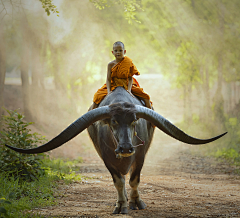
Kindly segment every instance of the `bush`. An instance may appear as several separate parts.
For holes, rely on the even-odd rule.
[[[21,218],[44,217],[28,210],[38,207],[40,207],[57,204],[55,197],[60,194],[56,188],[59,184],[55,181],[63,180],[67,184],[72,182],[81,180],[81,175],[77,174],[73,171],[78,169],[76,165],[82,162],[81,158],[73,161],[64,161],[60,159],[51,160],[48,156],[43,154],[31,155],[21,154],[5,147],[4,145],[8,144],[15,147],[19,147],[25,149],[36,147],[38,143],[43,143],[46,141],[43,137],[36,133],[30,133],[31,130],[27,128],[33,123],[24,122],[24,116],[14,111],[7,110],[8,115],[2,117],[3,131],[0,131],[0,190],[0,218],[4,217],[14,218],[16,217]]]
[[[57,204],[55,197],[57,192],[56,188],[58,184],[56,182],[55,176],[49,175],[40,176],[39,179],[31,182],[20,182],[19,179],[14,179],[16,178],[10,176],[5,173],[0,173],[0,218],[4,217],[15,218],[23,218],[44,217],[39,215],[31,213],[30,209]]]
[[[44,173],[44,169],[41,168],[42,158],[47,154],[39,154],[33,155],[23,154],[19,153],[7,148],[5,144],[15,147],[26,149],[37,147],[37,143],[45,143],[46,139],[38,133],[30,133],[31,130],[27,128],[33,123],[24,121],[24,116],[15,111],[6,110],[8,115],[2,117],[2,123],[3,129],[0,133],[0,172],[7,172],[9,176],[13,176],[16,180],[18,177],[20,181],[32,181],[37,179],[40,175]]]
[[[0,218],[16,218],[14,217],[23,218],[43,217],[30,209],[43,207],[57,204],[57,198],[63,194],[57,189],[58,185],[63,183],[68,184],[74,181],[81,181],[81,174],[76,174],[74,170],[78,170],[77,164],[81,163],[81,158],[73,161],[64,161],[61,159],[55,159],[43,158],[43,167],[46,173],[38,178],[39,179],[34,181],[28,182],[21,182],[13,177],[10,176],[6,173],[0,173]],[[60,184],[57,182],[61,180]]]
[[[10,199],[8,200],[4,199],[6,198],[0,198],[0,218],[4,217],[9,218],[14,217],[11,214],[12,211],[17,212],[27,209],[31,209],[28,206],[22,205],[21,204],[17,205],[12,202],[12,201],[14,194],[15,193],[11,192],[8,197]]]

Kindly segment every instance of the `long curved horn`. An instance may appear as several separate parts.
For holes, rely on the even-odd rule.
[[[215,137],[208,139],[198,139],[190,136],[185,133],[170,122],[166,119],[154,111],[145,107],[137,105],[135,105],[136,108],[138,112],[136,113],[137,117],[146,119],[152,123],[165,133],[174,138],[182,142],[189,144],[205,144],[214,141],[223,136],[228,133],[226,132],[224,133]]]
[[[28,149],[22,149],[14,147],[7,145],[6,146],[11,149],[18,152],[28,154],[34,154],[46,152],[54,149],[62,145],[73,138],[84,130],[93,123],[99,120],[104,119],[110,117],[109,112],[110,110],[108,106],[103,106],[90,111],[89,111],[71,124],[57,136],[45,144],[36,148]]]

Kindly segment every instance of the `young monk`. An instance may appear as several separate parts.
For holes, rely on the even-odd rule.
[[[129,93],[131,95],[134,97],[134,95],[138,96],[139,98],[145,102],[146,107],[152,109],[149,95],[143,91],[143,90],[139,85],[136,79],[131,76],[136,75],[140,75],[136,67],[132,62],[132,61],[129,57],[125,56],[126,52],[123,42],[118,41],[113,44],[113,49],[112,53],[115,57],[115,60],[111,61],[108,65],[107,73],[107,77],[106,84],[103,85],[95,94],[93,100],[93,104],[91,108],[89,109],[94,109],[98,107],[99,103],[103,100],[105,96],[111,93],[116,87],[121,86],[125,88]]]

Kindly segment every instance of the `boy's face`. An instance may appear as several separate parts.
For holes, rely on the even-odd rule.
[[[113,48],[112,54],[114,55],[117,60],[121,60],[124,56],[126,52],[126,49],[125,51],[122,45],[115,45]]]

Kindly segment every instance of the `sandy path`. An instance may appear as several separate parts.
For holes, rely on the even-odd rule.
[[[60,200],[60,205],[41,209],[39,212],[47,217],[51,217],[55,216],[62,217],[112,217],[116,216],[127,217],[214,217],[240,217],[240,176],[234,175],[234,168],[224,163],[218,163],[215,159],[193,156],[183,151],[176,156],[168,158],[163,161],[152,164],[148,162],[144,165],[139,189],[143,200],[147,205],[147,209],[134,211],[130,210],[128,215],[112,215],[116,198],[116,192],[109,174],[105,167],[100,160],[91,161],[81,165],[80,173],[86,177],[91,177],[92,179],[85,178],[82,182],[74,183],[68,186],[62,186],[62,191],[65,195]],[[130,193],[130,189],[127,182],[127,192]]]

